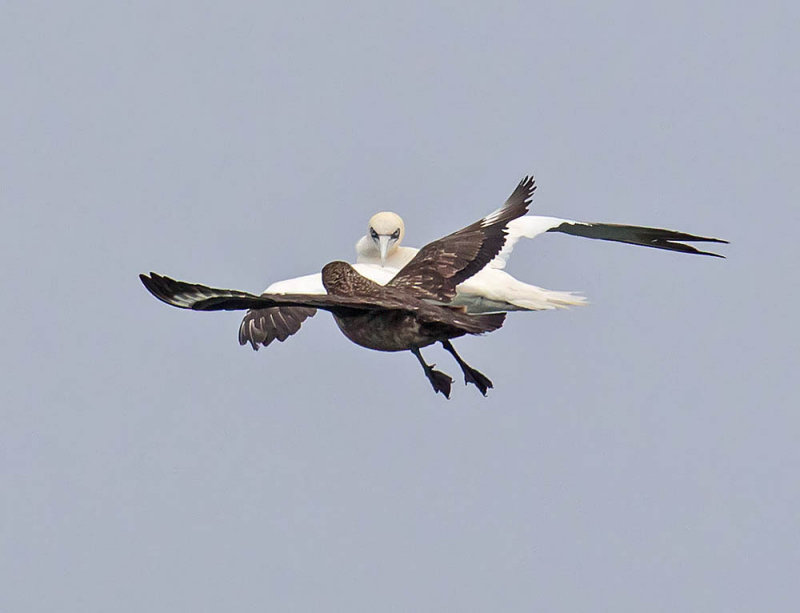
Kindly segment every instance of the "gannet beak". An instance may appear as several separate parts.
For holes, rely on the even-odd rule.
[[[391,236],[387,235],[379,235],[379,245],[381,261],[381,266],[384,266],[389,246],[391,240]]]

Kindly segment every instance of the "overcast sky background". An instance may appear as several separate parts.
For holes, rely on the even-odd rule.
[[[0,611],[796,611],[800,600],[800,450],[798,185],[800,9],[790,1],[735,9],[732,3],[501,3],[300,4],[235,2],[1,2],[0,176],[3,350],[0,354]],[[535,212],[579,219],[660,226],[730,239],[723,261],[553,234],[518,244],[509,271],[544,288],[584,291],[592,305],[572,311],[512,314],[501,332],[455,343],[466,360],[494,379],[488,399],[462,384],[457,365],[438,347],[424,354],[457,379],[450,402],[433,393],[413,355],[370,352],[348,342],[322,312],[287,342],[256,353],[237,344],[238,313],[194,313],[168,308],[145,293],[136,274],[152,270],[190,281],[257,291],[272,281],[317,271],[329,260],[349,259],[371,213],[393,209],[406,219],[408,244],[420,246],[496,209],[528,172],[536,175]]]

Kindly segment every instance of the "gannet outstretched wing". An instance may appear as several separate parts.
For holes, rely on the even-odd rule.
[[[587,304],[583,297],[569,292],[549,290],[519,281],[504,270],[509,257],[520,238],[534,238],[546,232],[559,232],[578,236],[645,246],[684,253],[725,257],[718,254],[699,250],[686,242],[728,243],[721,239],[699,236],[671,230],[639,226],[583,222],[543,216],[525,216],[512,220],[507,227],[507,238],[502,250],[488,265],[458,286],[456,295],[451,304],[465,306],[471,313],[519,310],[547,310]]]
[[[532,239],[546,232],[558,232],[570,235],[643,246],[685,253],[725,258],[719,254],[700,250],[684,242],[706,242],[727,244],[728,240],[699,236],[673,230],[640,226],[616,224],[584,222],[545,216],[526,216],[511,221],[508,225],[508,238],[502,250],[490,264],[492,268],[503,269],[517,242],[522,238]]]

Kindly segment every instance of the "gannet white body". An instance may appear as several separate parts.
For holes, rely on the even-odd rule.
[[[315,273],[273,283],[265,289],[265,293],[284,294],[295,293],[318,294],[325,294],[321,273]],[[352,267],[360,274],[379,284],[384,285],[394,277],[400,268],[384,267],[377,265],[355,263]]]
[[[542,225],[538,220],[566,221],[549,218],[528,216],[513,221],[535,220],[533,224],[516,225],[512,222],[506,226],[507,240],[503,250],[492,262],[466,281],[458,285],[454,305],[465,306],[470,314],[522,310],[543,310],[582,305],[586,303],[585,298],[571,293],[549,290],[521,282],[503,270],[515,243],[523,236],[532,238],[547,229],[542,229],[533,234],[534,229]],[[382,285],[387,283],[419,252],[416,248],[400,246],[405,232],[403,219],[394,212],[379,212],[370,219],[367,234],[356,243],[356,262],[353,266],[358,273]],[[325,294],[321,274],[317,273],[273,283],[265,289],[266,293],[298,293]]]
[[[466,307],[467,312],[474,314],[523,310],[533,311],[563,308],[587,304],[585,297],[570,292],[549,290],[520,281],[504,270],[514,247],[520,238],[534,238],[546,232],[557,232],[597,239],[639,245],[680,252],[723,257],[713,253],[703,251],[678,241],[727,242],[719,239],[703,237],[675,231],[649,227],[585,222],[546,216],[527,215],[512,220],[505,225],[506,243],[496,257],[478,272],[457,286],[457,293],[451,304]],[[356,272],[384,286],[414,257],[418,249],[400,245],[406,231],[402,218],[394,212],[379,212],[369,220],[368,231],[356,244]],[[325,293],[320,273],[272,283],[265,291],[269,293],[284,293],[301,292],[319,294]]]

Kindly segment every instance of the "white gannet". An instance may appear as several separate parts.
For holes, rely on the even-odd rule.
[[[639,226],[585,222],[546,216],[526,215],[509,221],[506,227],[507,239],[503,248],[487,265],[459,284],[451,304],[465,307],[472,314],[524,310],[531,311],[564,308],[586,304],[585,297],[568,292],[549,290],[520,281],[504,270],[515,245],[521,238],[534,238],[546,232],[557,232],[596,239],[619,242],[687,253],[724,257],[717,254],[699,250],[680,241],[727,243],[720,239],[698,236],[671,230]],[[386,284],[419,250],[401,245],[406,230],[402,218],[394,212],[383,211],[374,215],[369,220],[367,233],[356,242],[356,262],[353,266],[360,274],[380,284]],[[256,351],[260,345],[266,346],[275,339],[282,341],[298,330],[303,321],[314,313],[312,309],[297,309],[285,307],[249,311],[242,320],[239,331],[240,344],[250,343]],[[265,293],[325,293],[321,275],[317,273],[273,283],[266,289]],[[531,184],[529,192],[535,191],[535,185]]]
[[[356,344],[379,351],[411,351],[419,361],[434,390],[449,398],[452,379],[424,361],[419,349],[438,342],[452,354],[462,370],[466,383],[473,383],[484,396],[493,385],[487,377],[464,362],[449,340],[468,334],[481,334],[499,329],[503,325],[505,313],[469,314],[465,308],[450,304],[456,293],[457,285],[487,265],[500,252],[507,240],[506,223],[527,212],[534,181],[526,176],[503,207],[473,224],[425,246],[385,285],[378,284],[359,274],[351,265],[344,262],[331,262],[322,269],[321,277],[327,294],[263,294],[259,296],[236,290],[219,289],[179,281],[154,273],[140,275],[141,282],[158,299],[172,306],[199,311],[261,309],[323,309],[331,312],[338,326],[345,336]]]

